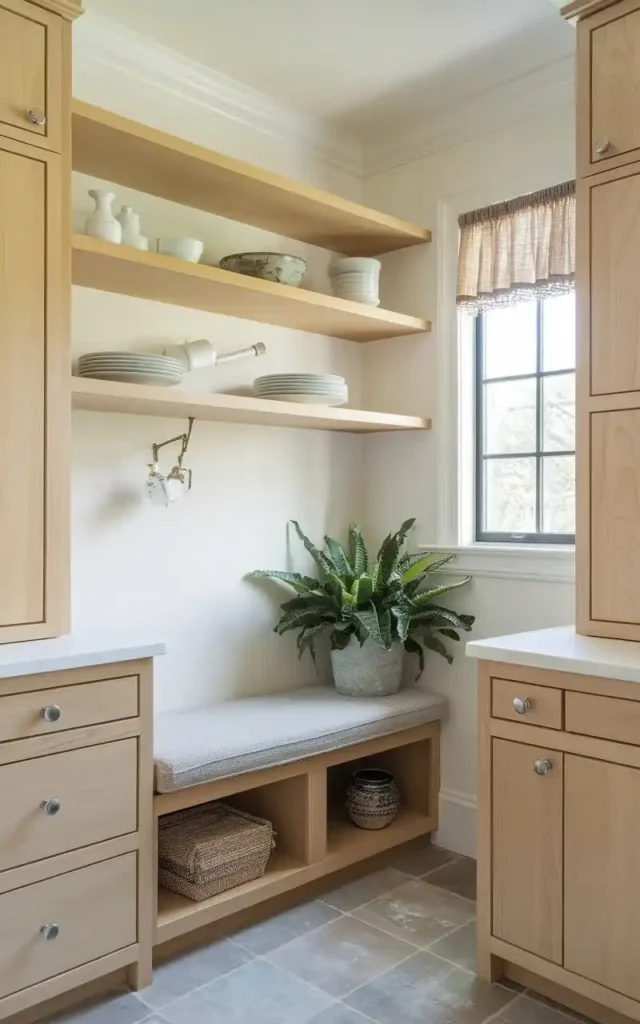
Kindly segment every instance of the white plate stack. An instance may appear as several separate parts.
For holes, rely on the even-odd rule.
[[[186,370],[180,360],[168,356],[121,351],[123,352],[100,352],[87,354],[80,357],[78,364],[78,376],[105,380],[161,386],[173,386],[182,382]]]
[[[254,389],[256,397],[280,401],[329,406],[339,406],[348,402],[348,387],[343,377],[327,374],[276,374],[259,377],[254,382]]]
[[[379,306],[379,280],[381,265],[380,261],[372,258],[362,257],[344,257],[334,259],[329,268],[329,275],[334,296],[374,306]]]

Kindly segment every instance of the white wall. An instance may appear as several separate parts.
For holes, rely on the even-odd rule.
[[[277,601],[242,578],[252,568],[308,567],[298,541],[287,532],[287,519],[296,518],[317,541],[327,531],[340,531],[360,514],[362,493],[362,440],[355,436],[275,428],[196,423],[188,459],[194,473],[194,490],[187,499],[165,510],[149,506],[143,493],[152,444],[179,434],[188,424],[180,420],[75,412],[73,420],[73,485],[72,562],[73,628],[129,622],[168,640],[169,654],[157,661],[156,707],[161,710],[312,682],[316,677],[310,659],[299,664],[293,641],[273,635]],[[216,315],[75,287],[73,297],[73,356],[89,350],[122,349],[154,350],[200,336],[210,338],[222,352],[264,340],[269,352],[263,359],[193,374],[188,387],[242,390],[260,373],[303,369],[343,373],[349,380],[352,406],[360,405],[362,346]],[[74,95],[241,158],[354,198],[361,197],[361,179],[312,160],[304,146],[265,134],[158,90],[151,83],[78,59]],[[206,241],[205,262],[242,249],[284,248],[309,258],[308,286],[325,291],[328,254],[260,231],[115,187],[120,202],[131,202],[143,216],[143,229],[153,237],[159,234],[193,234]],[[77,175],[74,182],[74,221],[80,230],[92,205],[85,192],[96,181]],[[165,469],[171,467],[171,449],[162,458]]]
[[[365,448],[365,522],[371,534],[378,537],[410,514],[419,517],[413,541],[428,544],[457,544],[454,503],[457,491],[457,451],[455,278],[458,214],[571,178],[574,173],[574,105],[565,105],[366,179],[365,203],[434,229],[433,243],[408,255],[398,254],[385,258],[383,301],[433,320],[433,334],[393,345],[381,343],[368,347],[364,371],[364,402],[374,408],[392,407],[408,413],[426,413],[434,418],[434,429],[428,436],[368,438]],[[475,666],[459,649],[452,669],[439,656],[430,655],[422,685],[450,696],[450,717],[443,734],[441,826],[438,842],[460,852],[473,853],[475,846],[475,803],[476,713]],[[478,616],[472,636],[477,638],[571,622],[573,617],[573,588],[557,571],[528,569],[529,580],[518,580],[519,561],[501,558],[498,570],[489,564],[467,589],[450,602]]]

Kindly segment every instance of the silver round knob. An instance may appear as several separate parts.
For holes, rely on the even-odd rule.
[[[39,126],[44,126],[46,123],[46,114],[39,108],[35,107],[28,109],[27,114],[28,120],[32,123]]]
[[[58,813],[61,806],[60,801],[56,798],[49,798],[40,802],[40,806],[45,812],[45,813],[52,816]]]
[[[532,706],[531,702],[528,698],[524,698],[516,697],[513,701],[513,707],[515,712],[520,715],[523,715],[530,711]]]
[[[41,710],[41,714],[45,721],[50,723],[58,721],[61,716],[61,708],[57,705],[53,704],[43,707]]]
[[[551,770],[552,766],[552,762],[547,759],[536,759],[533,766],[534,772],[539,775],[545,775]]]
[[[48,923],[41,926],[40,931],[43,937],[47,941],[54,941],[59,935],[60,930],[58,925],[54,923]]]
[[[611,147],[611,143],[609,139],[605,137],[601,139],[596,142],[594,148],[597,155],[603,155],[608,152]]]

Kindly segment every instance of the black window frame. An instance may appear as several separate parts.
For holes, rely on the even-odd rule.
[[[537,299],[536,345],[536,372],[495,378],[485,378],[483,374],[485,322],[483,313],[476,314],[474,333],[475,431],[475,540],[479,542],[532,545],[575,545],[575,534],[541,533],[542,517],[542,476],[543,460],[548,457],[566,456],[575,458],[575,450],[544,452],[542,447],[543,431],[543,382],[545,378],[576,372],[575,366],[546,372],[542,369],[543,351],[543,299]],[[483,529],[485,492],[485,480],[484,465],[487,460],[508,458],[536,458],[536,525],[539,529],[534,533],[514,533],[487,531]],[[529,379],[536,379],[536,448],[534,452],[518,453],[486,454],[483,450],[485,420],[484,415],[484,384]]]

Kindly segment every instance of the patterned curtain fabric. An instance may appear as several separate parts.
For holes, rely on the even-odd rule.
[[[474,314],[490,306],[566,292],[573,288],[575,268],[575,180],[557,186],[465,214],[459,217],[460,237],[457,295],[458,306]]]

